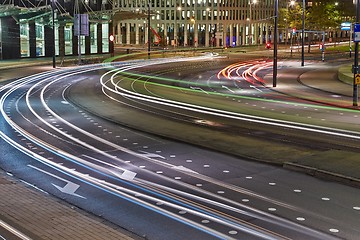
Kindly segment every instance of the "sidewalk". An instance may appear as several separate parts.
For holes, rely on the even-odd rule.
[[[339,79],[340,74],[342,77],[344,68],[342,66],[330,68],[325,68],[326,72],[321,65],[318,69],[314,69],[310,64],[304,67],[297,66],[291,67],[283,71],[279,71],[277,78],[278,79],[276,88],[272,88],[272,74],[268,74],[264,79],[265,81],[265,85],[275,91],[280,92],[293,97],[331,106],[334,106],[342,108],[350,108],[354,109],[352,105],[352,96],[353,92],[352,84],[346,81]],[[295,70],[300,77],[296,80],[287,78],[289,72],[295,72]],[[304,91],[300,90],[305,86],[310,90],[308,91]]]
[[[17,180],[0,170],[0,190],[1,194],[0,201],[0,238],[3,233],[1,231],[4,226],[2,222],[9,225],[29,238],[34,240],[53,239],[59,240],[78,239],[87,239],[102,240],[106,239],[117,240],[125,240],[142,239],[104,220],[99,217],[90,214],[48,194],[35,189],[18,180]]]
[[[25,66],[34,66],[47,65],[52,66],[52,58],[50,57],[43,57],[39,58],[30,58],[16,59],[4,60],[0,60],[0,70],[7,69],[17,68]],[[110,57],[110,54],[103,54],[99,55],[82,55],[81,57],[81,61],[84,62],[99,63],[103,61],[105,59]],[[57,57],[55,59],[57,67],[65,65],[73,65],[78,63],[78,57],[76,56],[70,56],[68,57],[63,57],[65,58]]]

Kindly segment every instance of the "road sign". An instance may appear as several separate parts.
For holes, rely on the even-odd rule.
[[[77,36],[89,36],[89,18],[88,14],[75,14],[74,19],[74,35]]]
[[[354,42],[360,42],[360,24],[354,24]]]
[[[346,31],[350,31],[351,29],[351,22],[344,22],[342,23],[341,24],[341,30]]]
[[[358,84],[356,85],[360,84],[360,74],[356,74],[355,77],[355,84]]]

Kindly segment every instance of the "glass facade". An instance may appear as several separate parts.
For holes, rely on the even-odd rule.
[[[27,23],[20,23],[20,47],[21,57],[29,57],[30,55],[29,31],[29,24]]]
[[[44,26],[40,21],[35,23],[36,41],[36,56],[45,56],[45,45],[44,30]]]
[[[71,55],[73,54],[72,41],[72,26],[65,26],[64,29],[64,34],[65,50],[65,55]]]
[[[58,57],[59,53],[59,28],[56,24],[55,27],[55,55],[57,55]]]
[[[97,42],[97,24],[91,24],[90,27],[90,53],[95,54],[93,53],[98,53]]]
[[[102,51],[105,52],[109,52],[109,25],[107,24],[102,24],[102,36],[98,36],[101,37],[102,37]]]
[[[80,42],[81,50],[81,54],[85,54],[86,53],[85,36],[80,36]]]
[[[63,5],[66,14],[55,14],[55,29],[53,29],[52,12],[52,8],[39,8],[31,6],[22,6],[22,12],[17,11],[22,3],[18,2],[13,5],[8,5],[7,14],[3,14],[0,18],[0,21],[6,19],[2,24],[7,24],[6,29],[9,34],[2,33],[2,39],[0,39],[0,49],[2,40],[3,47],[2,52],[6,52],[5,59],[33,57],[52,57],[54,47],[56,56],[70,56],[78,53],[77,45],[78,45],[77,37],[74,36],[74,19],[72,14],[68,11],[74,5],[74,1],[68,1],[58,4]],[[110,53],[109,35],[111,31],[105,14],[99,23],[98,17],[91,19],[90,24],[86,26],[89,29],[88,36],[80,36],[80,50],[81,54]],[[83,15],[89,15],[91,18],[90,9],[80,9]],[[43,6],[52,1],[39,1],[39,6]],[[103,1],[106,2],[107,8],[112,7],[107,1]],[[100,5],[93,4],[97,11]]]

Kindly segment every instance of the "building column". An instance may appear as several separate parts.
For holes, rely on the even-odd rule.
[[[167,30],[168,25],[166,22],[163,26],[163,30],[164,28],[163,33],[164,33],[162,37],[163,37],[162,42],[161,40],[160,45],[163,43],[167,46],[169,44],[168,41],[168,36],[167,38],[168,34]]]
[[[140,44],[139,37],[140,33],[139,35],[139,24],[137,23],[135,23],[135,44],[138,45]]]
[[[145,34],[144,38],[145,42],[144,44],[148,44],[149,39],[148,38],[148,23],[144,23],[143,25],[144,29],[144,34]]]
[[[209,47],[209,37],[211,33],[211,26],[209,24],[205,24],[205,47]]]
[[[198,23],[194,23],[194,40],[193,38],[194,47],[197,47],[198,45],[198,40],[199,42],[198,35]]]
[[[246,45],[247,43],[247,24],[243,24],[241,28],[242,28],[242,45]]]
[[[186,23],[184,29],[184,46],[188,46],[189,45],[189,41],[188,37],[189,33],[188,35],[189,28],[189,24]]]
[[[269,42],[269,27],[266,23],[265,26],[265,43]]]
[[[228,29],[228,25],[226,24],[224,24],[223,27],[223,33],[222,42],[222,46],[227,47],[227,43],[226,41]]]
[[[255,23],[253,27],[254,35],[253,33],[254,37],[254,43],[255,45],[259,44],[259,40],[258,42],[259,36],[259,24],[257,23]]]
[[[118,32],[116,42],[118,44],[122,44],[122,39],[121,28],[121,24],[120,21],[117,25],[117,34]]]
[[[234,37],[233,33],[234,29],[234,25],[232,24],[230,24],[229,27],[230,31],[230,35],[229,44],[232,48],[234,44],[233,43],[233,37]]]
[[[59,25],[58,29],[58,33],[59,39],[58,38],[59,44],[59,57],[62,59],[65,55],[65,38],[64,25]]]
[[[235,24],[237,25],[235,26],[236,30],[235,29],[236,32],[236,36],[235,34],[236,38],[236,46],[240,46],[241,45],[240,34],[240,28],[239,24]]]
[[[130,40],[131,42],[131,37],[130,33],[131,25],[130,23],[126,23],[126,44],[131,44],[131,43]]]
[[[174,40],[173,38],[174,42],[174,45],[177,46],[178,46],[178,25],[176,21],[174,24]]]
[[[31,58],[37,57],[36,56],[36,37],[35,22],[29,22],[29,48],[30,54],[29,54]]]

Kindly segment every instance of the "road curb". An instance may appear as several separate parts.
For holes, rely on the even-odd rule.
[[[328,180],[336,182],[338,182],[351,186],[355,187],[360,188],[360,179],[355,178],[323,170],[316,168],[303,165],[289,162],[285,162],[283,165],[283,168],[294,171],[305,173],[308,175],[310,175],[321,179]]]

